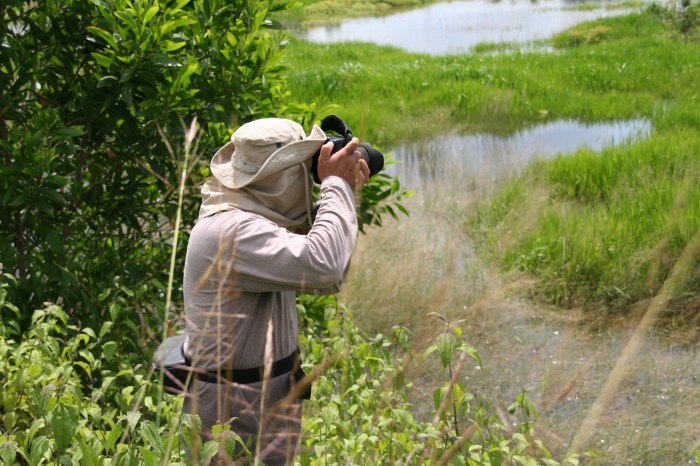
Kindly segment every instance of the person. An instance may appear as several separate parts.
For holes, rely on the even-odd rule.
[[[355,208],[355,194],[369,179],[369,167],[355,152],[359,141],[355,138],[335,154],[323,131],[315,125],[308,137],[299,124],[287,119],[267,118],[246,123],[234,132],[230,141],[215,154],[210,165],[213,179],[203,184],[200,214],[188,242],[183,285],[186,322],[184,352],[197,374],[186,396],[184,410],[200,416],[203,436],[210,437],[213,424],[226,424],[246,442],[250,451],[266,464],[290,463],[298,447],[301,425],[301,399],[279,406],[295,381],[299,363],[298,348],[296,292],[331,294],[340,290],[347,273],[358,230]],[[320,198],[317,206],[313,206],[311,195],[313,183],[309,173],[313,155],[319,152],[316,172],[321,181]]]

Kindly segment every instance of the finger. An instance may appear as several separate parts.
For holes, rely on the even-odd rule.
[[[340,150],[334,155],[338,158],[347,157],[351,157],[359,145],[359,138],[351,138],[353,139],[349,142]]]
[[[360,171],[361,171],[365,181],[369,179],[370,175],[370,171],[367,163],[364,159],[360,159],[359,161],[359,165]]]
[[[333,143],[331,142],[327,142],[321,146],[319,157],[322,158],[328,158],[331,156],[331,152],[333,147]]]

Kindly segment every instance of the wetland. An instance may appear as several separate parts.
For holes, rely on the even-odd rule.
[[[466,385],[487,394],[504,408],[521,392],[529,393],[539,411],[538,431],[556,455],[563,455],[613,375],[651,301],[672,270],[673,259],[681,256],[697,233],[700,222],[700,191],[698,187],[698,93],[697,38],[688,42],[672,32],[673,21],[651,7],[641,12],[601,9],[622,16],[578,24],[586,17],[552,30],[547,21],[559,24],[559,13],[589,11],[547,2],[499,2],[487,6],[517,18],[521,7],[538,12],[537,33],[524,38],[492,36],[488,26],[480,40],[455,39],[425,12],[465,3],[477,10],[479,2],[450,2],[400,14],[407,26],[412,15],[425,14],[410,29],[427,50],[382,39],[369,39],[375,29],[385,36],[393,35],[389,18],[360,19],[307,32],[308,41],[292,41],[290,85],[296,97],[321,102],[316,111],[332,110],[345,117],[363,138],[377,144],[399,162],[386,169],[415,194],[403,202],[411,215],[362,234],[343,298],[366,333],[387,333],[397,324],[411,330],[416,353],[422,352],[441,327],[430,312],[460,323],[464,340],[478,349],[484,365],[474,365],[463,373]],[[647,330],[622,369],[624,376],[586,443],[594,464],[680,464],[694,461],[700,442],[700,427],[696,420],[700,407],[700,352],[697,347],[698,259],[664,312],[664,323]],[[430,395],[441,377],[438,368],[417,357],[413,369],[412,402],[427,415],[432,407]],[[472,46],[499,41],[518,42],[515,53],[483,55]],[[350,42],[359,38],[393,47]]]

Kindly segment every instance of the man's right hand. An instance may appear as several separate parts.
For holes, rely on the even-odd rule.
[[[334,154],[331,154],[333,143],[329,142],[323,145],[320,151],[317,169],[318,176],[321,181],[328,176],[337,176],[343,179],[356,191],[362,188],[369,178],[369,168],[366,162],[356,150],[359,144],[358,138],[353,138],[347,145]]]

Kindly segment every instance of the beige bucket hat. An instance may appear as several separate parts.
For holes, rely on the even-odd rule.
[[[232,134],[231,141],[218,150],[211,161],[210,168],[213,175],[220,183],[229,188],[241,188],[265,177],[306,161],[317,152],[327,139],[325,133],[315,125],[307,137],[302,126],[291,120],[275,118],[267,118],[253,121],[243,125]]]

